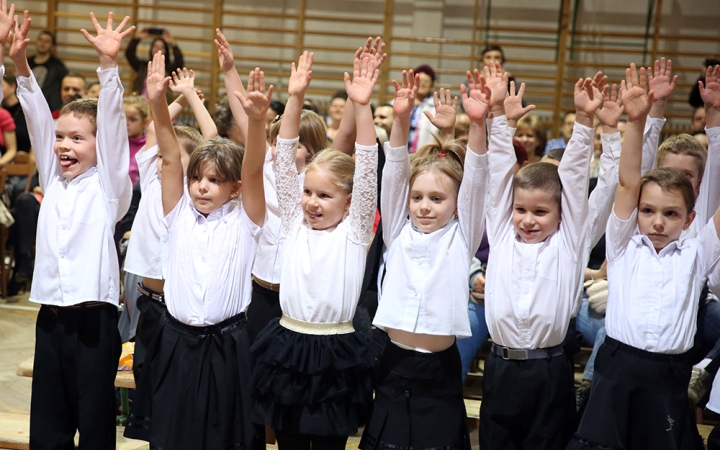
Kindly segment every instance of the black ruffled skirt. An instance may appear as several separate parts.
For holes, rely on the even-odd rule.
[[[254,400],[254,420],[286,433],[331,436],[348,436],[354,434],[367,418],[372,401],[373,378],[381,347],[369,337],[357,331],[345,334],[327,335],[305,334],[289,330],[279,324],[279,319],[273,319],[260,334],[252,347],[255,364],[253,372]]]
[[[181,323],[165,311],[160,322],[160,328],[148,351],[124,435],[129,438],[149,441],[152,448],[167,449],[250,449],[253,443],[254,429],[250,418],[252,393],[251,376],[252,366],[244,312],[213,326],[197,327]]]

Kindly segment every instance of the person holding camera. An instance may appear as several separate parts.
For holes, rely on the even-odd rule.
[[[146,86],[147,68],[148,61],[152,60],[152,56],[159,51],[162,51],[166,59],[166,73],[169,77],[175,70],[184,68],[184,58],[180,48],[176,45],[170,31],[164,28],[151,27],[147,27],[138,31],[129,43],[125,51],[127,60],[136,73],[136,77],[133,83],[132,88],[133,93],[147,98]],[[146,38],[152,38],[148,60],[140,60],[137,55],[137,47],[141,40]],[[172,50],[172,58],[170,55]]]

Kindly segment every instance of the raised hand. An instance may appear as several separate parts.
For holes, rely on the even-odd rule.
[[[603,76],[602,72],[598,72],[593,78],[580,79],[576,84],[574,91],[574,100],[577,114],[584,115],[589,119],[591,125],[583,124],[592,127],[592,119],[595,113],[602,103],[604,86],[608,78]]]
[[[184,68],[182,69],[178,69],[174,72],[172,72],[172,78],[173,82],[169,86],[172,91],[181,94],[185,95],[186,97],[194,91],[194,84],[195,76],[194,71]]]
[[[469,92],[464,84],[460,86],[462,103],[464,111],[472,121],[482,121],[484,120],[490,106],[491,91],[484,78],[476,68],[472,74],[469,70],[466,74],[468,79]]]
[[[626,69],[626,79],[622,83],[622,101],[629,121],[638,121],[644,119],[650,110],[654,96],[653,91],[647,92],[647,80],[644,68],[640,68],[640,73],[639,77],[634,63],[632,63],[630,68]]]
[[[234,59],[231,47],[224,35],[218,27],[216,30],[216,38],[214,42],[218,50],[218,58],[220,67],[223,72],[227,72],[235,69]]]
[[[261,121],[265,121],[266,114],[272,97],[274,86],[270,85],[266,94],[265,89],[265,75],[257,66],[249,75],[246,95],[236,90],[234,94],[239,100],[245,112],[250,120]]]
[[[510,81],[510,88],[508,94],[504,102],[505,113],[510,126],[514,126],[522,117],[530,111],[537,107],[534,105],[529,105],[523,108],[522,101],[525,88],[525,83],[521,83],[519,90],[516,93],[514,81]]]
[[[452,99],[449,88],[448,91],[441,87],[439,96],[437,90],[433,95],[435,111],[434,115],[428,111],[423,111],[426,116],[435,127],[441,130],[454,130],[457,111],[458,101],[457,96]]]
[[[27,38],[27,36],[31,23],[31,18],[29,18],[27,9],[23,13],[22,23],[20,24],[16,15],[14,18],[14,31],[11,38],[11,44],[9,54],[10,57],[18,68],[22,65],[21,62],[23,60],[27,61],[26,50],[31,40]]]
[[[13,27],[15,11],[15,7],[14,3],[10,5],[10,9],[8,12],[7,5],[7,0],[0,0],[0,43],[3,47],[0,51],[4,52],[4,46]]]
[[[716,65],[713,67],[708,67],[706,72],[705,81],[698,81],[701,96],[705,104],[706,111],[710,108],[720,108],[720,65]]]
[[[402,86],[399,85],[395,79],[392,82],[395,89],[395,98],[393,102],[393,111],[396,118],[405,121],[409,121],[413,109],[415,104],[415,98],[419,84],[419,75],[415,75],[412,69],[408,71],[403,70],[402,75]]]
[[[385,44],[379,36],[373,40],[372,37],[368,37],[364,47],[359,48],[355,53],[355,59],[363,60],[366,57],[374,59],[376,64],[375,66],[378,70],[388,56],[385,52],[384,54]]]
[[[621,97],[618,93],[618,86],[614,83],[611,90],[607,84],[604,88],[603,97],[604,99],[602,107],[596,110],[596,115],[604,127],[616,128],[624,110]]]
[[[350,75],[346,72],[344,76],[344,80],[346,91],[350,100],[359,105],[368,105],[373,88],[377,81],[379,71],[376,69],[375,60],[366,57],[363,60],[355,59],[353,76],[351,81]]]
[[[306,51],[299,57],[297,65],[293,62],[291,68],[291,75],[288,84],[288,94],[292,96],[304,96],[304,95],[310,84],[312,77],[312,63],[314,54]]]
[[[500,105],[502,105],[508,93],[507,82],[508,78],[508,74],[502,71],[500,63],[496,61],[483,68],[484,74],[485,82],[491,93],[490,100],[490,107]]]
[[[80,30],[87,41],[92,44],[99,56],[101,63],[101,67],[106,68],[117,66],[117,57],[122,40],[136,29],[134,25],[124,30],[124,29],[131,17],[126,16],[117,28],[113,29],[113,13],[109,11],[108,15],[106,28],[103,29],[98,22],[93,12],[90,12],[90,18],[98,36],[92,36],[89,32],[84,29]]]
[[[656,59],[654,66],[654,72],[652,67],[647,67],[647,77],[649,81],[649,88],[654,92],[654,102],[666,101],[672,93],[677,84],[677,75],[671,78],[672,66],[672,62],[669,58],[666,62],[664,57],[657,61]]]
[[[148,62],[148,66],[146,84],[146,88],[149,101],[151,102],[165,99],[166,90],[170,82],[171,78],[166,76],[165,67],[165,57],[160,50],[153,56],[153,60]]]

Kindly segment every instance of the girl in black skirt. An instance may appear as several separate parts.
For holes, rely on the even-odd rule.
[[[162,202],[169,235],[169,265],[165,286],[166,310],[161,320],[161,326],[147,354],[125,435],[132,438],[148,440],[153,448],[198,450],[205,449],[247,448],[253,444],[254,432],[250,418],[251,384],[251,360],[244,313],[250,300],[250,271],[265,215],[262,169],[265,146],[264,121],[272,90],[264,94],[264,75],[257,69],[251,73],[246,96],[239,95],[250,121],[250,130],[244,160],[242,149],[230,140],[219,138],[206,141],[192,153],[187,170],[187,193],[185,189],[179,144],[169,116],[165,93],[169,78],[165,78],[164,58],[159,52],[149,67],[147,85],[162,161]],[[190,103],[200,101],[191,89]]]
[[[472,122],[467,151],[456,141],[427,144],[409,159],[407,151],[409,123],[419,79],[411,72],[403,72],[403,87],[394,81],[396,92],[393,108],[395,114],[390,141],[385,148],[387,160],[384,170],[381,202],[384,240],[389,247],[386,275],[374,325],[387,331],[390,340],[382,355],[373,411],[360,443],[362,449],[470,449],[462,391],[461,361],[455,340],[471,335],[467,304],[467,268],[483,236],[484,212],[484,187],[487,169],[485,121],[490,93],[483,77],[476,72],[474,79],[468,71],[469,91],[462,85],[463,105]],[[429,117],[435,126],[452,136],[457,98],[451,103],[450,92],[440,92],[440,99],[435,95],[435,115]]]
[[[276,184],[282,223],[283,255],[280,298],[283,317],[274,320],[259,334],[252,348],[256,360],[253,375],[256,419],[274,428],[280,449],[344,449],[348,435],[356,433],[372,397],[371,379],[375,358],[371,339],[353,329],[352,320],[359,298],[368,246],[371,242],[376,206],[377,178],[376,173],[377,155],[376,136],[368,100],[378,76],[375,58],[355,59],[353,80],[345,74],[346,89],[355,109],[357,129],[356,160],[335,150],[322,150],[307,167],[303,189],[299,186],[296,164],[300,116],[304,95],[311,78],[312,54],[305,52],[293,67],[288,86],[288,99],[277,141],[276,166]]]

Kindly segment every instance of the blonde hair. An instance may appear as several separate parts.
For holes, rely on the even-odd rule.
[[[337,186],[341,188],[346,194],[351,194],[353,187],[353,179],[355,167],[355,160],[346,154],[336,150],[326,149],[319,152],[306,167],[306,173],[312,170],[322,169],[328,172],[334,180]]]
[[[174,127],[176,135],[180,144],[188,155],[192,155],[193,151],[203,143],[203,138],[200,132],[196,129],[192,127],[184,125],[179,125]]]
[[[692,157],[695,161],[698,172],[698,178],[701,179],[703,175],[707,156],[707,152],[703,146],[695,138],[688,134],[683,133],[678,135],[671,136],[662,143],[658,149],[656,160],[658,166],[662,166],[662,161],[668,154],[685,155]]]
[[[311,160],[313,156],[328,147],[328,142],[326,129],[322,118],[311,110],[302,110],[300,118],[299,138],[299,142],[304,145],[308,152],[307,162]],[[279,134],[283,116],[279,115],[272,123],[269,130],[269,141],[274,145]]]
[[[141,96],[137,95],[131,95],[123,98],[123,105],[126,106],[135,108],[140,114],[143,121],[146,122],[150,116],[149,106],[145,98]]]
[[[98,99],[94,98],[82,98],[64,105],[59,114],[60,116],[73,115],[77,118],[82,119],[86,119],[90,121],[93,127],[93,135],[95,135],[97,130],[97,123],[96,125],[97,115]]]
[[[234,142],[226,138],[217,137],[204,142],[192,152],[188,166],[187,173],[188,184],[194,177],[199,176],[203,166],[207,163],[213,164],[216,173],[221,182],[236,182],[241,180],[242,163],[244,155],[244,149]]]
[[[449,177],[454,183],[456,188],[454,194],[457,195],[463,176],[464,161],[466,152],[465,148],[460,141],[455,140],[444,142],[440,141],[435,135],[435,142],[427,144],[421,147],[415,154],[411,155],[411,171],[409,185],[411,188],[415,180],[421,174],[433,171],[437,171]]]

